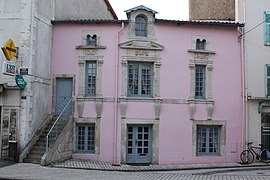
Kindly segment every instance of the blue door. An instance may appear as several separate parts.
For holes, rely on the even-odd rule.
[[[56,80],[56,115],[60,115],[60,114],[71,98],[72,96],[72,82],[73,82],[71,78],[64,79],[60,78]],[[66,109],[63,114],[64,116],[68,116],[72,114],[72,103],[69,103],[68,107]]]
[[[135,126],[128,126],[127,129],[127,163],[129,164],[134,163],[151,164],[152,162],[152,127],[150,126],[141,125],[137,125]]]

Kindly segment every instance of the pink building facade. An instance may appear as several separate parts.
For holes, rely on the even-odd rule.
[[[152,164],[238,162],[240,154],[243,148],[243,90],[241,48],[241,43],[238,38],[242,24],[232,22],[188,21],[176,21],[155,19],[155,11],[143,6],[127,10],[128,21],[100,20],[54,21],[52,66],[51,113],[58,114],[69,98],[73,98],[72,108],[70,113],[73,117],[73,151],[72,158],[79,159],[88,159],[119,164],[147,163]]]

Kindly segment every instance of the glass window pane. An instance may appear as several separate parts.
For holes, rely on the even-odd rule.
[[[87,62],[86,65],[86,93],[87,96],[95,96],[96,94],[96,62],[94,62],[90,61],[92,62]]]
[[[80,152],[85,152],[94,153],[95,147],[95,125],[93,124],[89,124],[91,125],[78,125],[77,128],[77,150]]]

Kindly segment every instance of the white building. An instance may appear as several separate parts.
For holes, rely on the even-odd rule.
[[[245,142],[254,142],[254,145],[264,144],[266,148],[270,148],[270,57],[270,0],[260,0],[259,2],[252,0],[238,0],[236,5],[237,9],[236,18],[240,21],[245,22],[245,30],[239,40],[244,40],[243,55],[243,59],[245,62],[245,82],[246,105],[245,103],[246,115],[246,123],[244,126],[246,129],[246,135]]]
[[[15,142],[18,144],[18,153],[20,153],[42,125],[45,119],[49,117],[49,99],[48,94],[51,81],[50,77],[51,65],[52,35],[53,27],[50,21],[55,19],[59,20],[74,19],[118,19],[108,1],[108,0],[56,0],[48,0],[44,1],[36,0],[0,0],[0,46],[3,47],[8,40],[12,39],[15,45],[18,49],[17,57],[14,57],[11,61],[7,61],[3,53],[0,53],[0,145],[0,159],[8,155],[4,147],[8,147],[8,143]],[[28,68],[28,75],[23,76],[27,84],[24,89],[19,88],[16,83],[14,75],[5,75],[2,70],[7,63],[18,68]]]

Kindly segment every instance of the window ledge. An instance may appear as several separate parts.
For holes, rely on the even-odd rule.
[[[127,100],[132,102],[133,100],[133,102],[137,101],[146,102],[151,102],[157,100],[157,98],[149,97],[128,97],[126,98]]]
[[[192,103],[192,102],[196,104],[205,104],[214,103],[214,100],[212,99],[188,99],[188,103]]]
[[[83,45],[79,45],[75,47],[77,48],[75,49],[106,49],[106,46],[91,46]]]
[[[90,100],[88,101],[93,101],[101,99],[103,99],[103,97],[91,97],[83,96],[79,96],[78,95],[77,100],[81,100],[85,101]]]
[[[216,52],[215,51],[203,50],[192,49],[188,49],[188,52],[193,53],[198,53],[211,54],[216,54]]]

